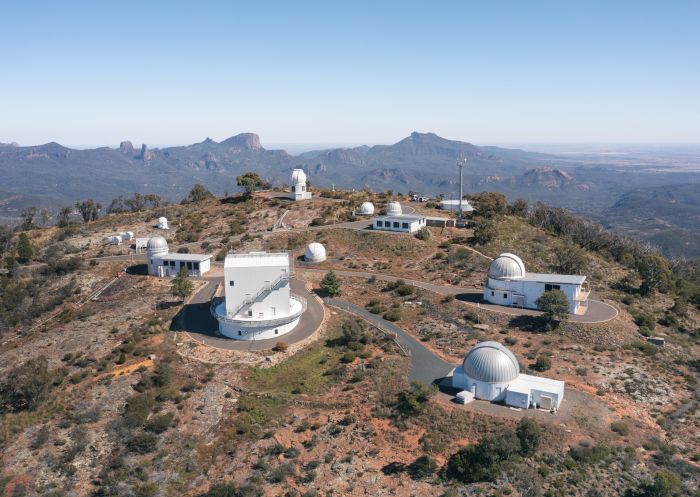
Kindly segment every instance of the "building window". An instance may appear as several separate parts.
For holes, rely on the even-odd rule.
[[[278,333],[278,329],[275,329],[275,335],[279,334]]]
[[[408,223],[404,222],[403,224],[402,222],[402,228],[406,229],[410,228],[409,227]]]
[[[400,223],[395,221],[394,223],[393,221],[393,226],[394,228],[398,228],[400,227]]]
[[[545,292],[553,290],[558,290],[560,289],[560,285],[554,284],[545,284]]]
[[[504,299],[507,299],[508,295],[507,293],[504,293],[503,296]]]
[[[193,266],[195,270],[199,270],[199,262],[195,262],[194,261]]]
[[[377,227],[381,227],[383,226],[383,222],[378,220],[377,222],[376,220],[376,225]]]
[[[291,187],[291,192],[294,193],[295,191],[295,187],[293,184]]]
[[[492,297],[495,296],[495,292],[493,291],[491,291],[491,295]]]
[[[229,286],[232,287],[234,286],[234,280],[230,280],[229,282]]]
[[[192,268],[192,263],[193,262],[189,261],[187,263],[186,261],[187,268],[188,270],[192,270],[193,266]]]

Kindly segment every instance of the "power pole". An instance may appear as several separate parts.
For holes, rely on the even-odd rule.
[[[457,226],[464,226],[463,215],[463,210],[462,206],[463,196],[463,168],[466,164],[466,160],[463,153],[461,151],[458,159],[459,175],[459,185],[460,193],[458,203],[458,219]]]

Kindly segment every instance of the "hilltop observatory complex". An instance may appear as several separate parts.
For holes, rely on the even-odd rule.
[[[307,176],[301,168],[295,168],[293,171],[291,181],[291,199],[295,201],[306,200],[311,199],[312,195],[307,189]]]
[[[222,335],[237,340],[256,340],[277,338],[294,330],[307,306],[305,298],[291,294],[290,281],[293,271],[289,254],[285,252],[268,253],[264,252],[251,252],[246,254],[230,254],[226,256],[224,266],[224,278],[225,300],[221,302],[214,302],[211,310],[213,316],[219,321],[219,330]]]

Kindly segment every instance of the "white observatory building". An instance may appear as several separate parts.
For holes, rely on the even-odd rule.
[[[296,201],[303,200],[311,199],[312,194],[307,189],[307,177],[302,168],[295,168],[292,173],[291,184],[291,199]]]
[[[264,252],[252,252],[245,254],[230,254],[226,256],[224,266],[225,301],[218,303],[214,301],[211,311],[219,323],[219,330],[222,335],[236,340],[256,340],[277,338],[295,329],[307,305],[305,299],[291,293],[290,278],[293,272],[289,254],[285,252],[270,253]]]
[[[467,353],[462,364],[456,367],[452,374],[452,387],[462,390],[457,398],[468,401],[473,398],[503,403],[509,406],[523,408],[535,407],[545,409],[558,409],[563,399],[565,385],[563,381],[534,376],[520,373],[520,366],[516,357],[507,347],[495,341],[485,341],[477,344]]]
[[[304,254],[304,261],[312,263],[319,263],[325,261],[327,257],[325,247],[321,243],[313,242],[306,246]]]
[[[564,292],[569,302],[569,313],[581,315],[588,310],[588,297],[590,293],[586,281],[586,276],[533,273],[526,272],[523,261],[516,255],[509,253],[503,253],[491,262],[488,270],[487,279],[483,289],[483,297],[485,301],[499,305],[538,309],[537,299],[547,291],[558,289]]]
[[[427,226],[427,218],[424,216],[403,214],[401,204],[395,200],[387,204],[387,214],[384,216],[378,216],[372,219],[372,225],[373,229],[383,231],[391,231],[413,233]]]
[[[169,249],[166,239],[160,236],[156,236],[149,239],[146,246],[148,269],[148,274],[160,277],[176,277],[184,266],[187,270],[188,276],[193,277],[200,277],[210,270],[211,255],[203,254],[175,253],[169,253]]]
[[[373,215],[375,210],[374,205],[370,202],[366,201],[361,204],[361,205],[357,213],[358,215],[369,216]]]

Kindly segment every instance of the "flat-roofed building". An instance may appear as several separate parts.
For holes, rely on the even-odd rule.
[[[388,215],[375,217],[372,221],[373,229],[377,230],[413,233],[426,226],[426,217],[400,214],[401,215]]]

